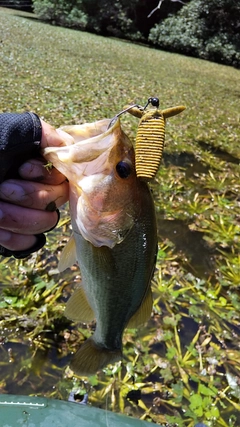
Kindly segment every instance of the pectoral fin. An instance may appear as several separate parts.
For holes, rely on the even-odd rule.
[[[74,236],[72,235],[64,248],[62,252],[61,257],[59,262],[58,267],[59,272],[63,272],[66,269],[70,267],[75,263],[77,258],[76,253],[76,246]]]
[[[88,323],[89,323],[94,320],[95,316],[93,311],[91,307],[90,306],[85,294],[83,287],[79,287],[79,288],[75,290],[73,294],[68,301],[66,305],[65,313],[64,313],[66,317],[67,317],[73,321]]]
[[[148,321],[151,315],[153,302],[152,295],[151,287],[150,286],[143,300],[141,305],[137,311],[132,317],[129,321],[127,325],[127,328],[136,328]]]

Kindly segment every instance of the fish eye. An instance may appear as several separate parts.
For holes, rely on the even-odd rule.
[[[116,166],[116,170],[119,176],[119,177],[124,179],[128,177],[131,174],[132,170],[130,164],[125,161],[120,161]]]

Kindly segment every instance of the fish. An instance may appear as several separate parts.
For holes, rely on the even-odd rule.
[[[73,321],[88,323],[96,321],[94,334],[84,342],[76,352],[71,360],[70,367],[78,376],[91,376],[106,366],[122,359],[123,355],[122,337],[126,327],[135,328],[147,321],[151,317],[152,305],[151,280],[155,269],[157,246],[157,231],[154,201],[148,184],[136,176],[134,146],[122,129],[119,117],[115,120],[105,119],[81,125],[65,126],[61,128],[62,136],[64,131],[68,136],[68,145],[60,147],[48,147],[43,150],[42,155],[67,177],[70,189],[69,206],[73,235],[63,250],[58,269],[62,271],[77,261],[81,272],[81,283],[66,303],[65,315]],[[69,143],[69,134],[73,139],[73,144]]]

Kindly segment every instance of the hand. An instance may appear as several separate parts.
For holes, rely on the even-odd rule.
[[[10,179],[5,181],[0,184],[0,245],[13,251],[24,251],[33,247],[33,252],[38,239],[37,235],[53,228],[58,223],[59,215],[56,210],[68,200],[68,184],[65,177],[54,168],[49,170],[46,166],[44,159],[32,159],[21,165],[18,172],[22,179]],[[61,132],[57,131],[48,124],[41,120],[42,130],[41,149],[50,146],[58,146],[65,145],[72,142],[71,140],[67,141],[62,139]]]

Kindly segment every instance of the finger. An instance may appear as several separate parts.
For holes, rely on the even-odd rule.
[[[42,120],[41,121],[42,127],[42,131],[41,148],[43,149],[47,147],[62,146],[68,145],[72,145],[74,142],[73,138],[71,136],[60,129],[56,130],[50,125]]]
[[[14,233],[18,233],[23,234],[23,230],[26,235],[40,234],[52,228],[54,228],[58,221],[59,217],[58,213],[56,211],[52,212],[30,209],[23,207],[14,205],[0,201],[0,228]]]
[[[0,199],[23,207],[32,208],[36,210],[49,210],[53,211],[57,208],[64,204],[68,199],[68,183],[64,182],[59,185],[48,185],[37,182],[33,182],[21,180],[8,180],[0,184]]]
[[[17,234],[6,230],[0,229],[0,245],[1,245],[5,248],[15,251],[21,251],[25,250],[34,246],[37,240],[37,238],[33,235],[29,235]]]
[[[31,159],[22,165],[19,169],[19,174],[23,179],[31,181],[40,181],[46,184],[51,184],[56,185],[60,184],[66,180],[66,177],[60,173],[57,169],[48,165],[45,160]]]

